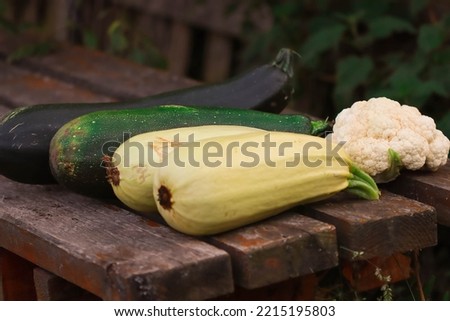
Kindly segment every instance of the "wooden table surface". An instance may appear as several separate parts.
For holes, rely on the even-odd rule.
[[[199,300],[217,298],[232,294],[238,289],[259,289],[287,282],[337,266],[342,262],[382,258],[437,245],[437,223],[450,225],[450,162],[436,173],[405,173],[393,184],[382,185],[382,198],[373,202],[353,198],[343,193],[323,202],[295,208],[274,218],[218,235],[206,237],[192,237],[176,232],[164,224],[160,217],[145,218],[127,210],[114,201],[106,202],[75,194],[56,185],[26,185],[0,177],[0,268],[3,283],[3,293],[0,298],[13,299],[20,286],[10,277],[18,273],[17,267],[8,268],[12,256],[33,273],[31,278],[38,294],[36,298],[42,298],[44,278],[48,290],[50,275],[81,288],[102,299]],[[20,106],[41,103],[77,101],[82,102],[111,101],[143,96],[196,84],[193,80],[178,77],[100,53],[72,46],[63,46],[56,52],[40,57],[30,57],[17,64],[5,63],[6,55],[21,44],[0,33],[0,115]]]

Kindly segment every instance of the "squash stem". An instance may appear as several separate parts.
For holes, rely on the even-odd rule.
[[[380,194],[380,190],[375,182],[372,177],[353,164],[349,164],[350,171],[351,175],[349,179],[349,184],[347,188],[347,191],[362,198],[370,200],[374,200],[379,199]]]
[[[282,48],[278,53],[272,64],[283,71],[284,72],[291,78],[293,77],[294,73],[294,65],[292,61],[294,55],[300,57],[298,53],[293,50],[286,48]]]
[[[395,180],[400,174],[400,172],[403,166],[401,159],[399,154],[392,149],[390,147],[388,151],[388,156],[389,168],[383,172],[374,176],[374,180],[378,183],[386,183]]]
[[[330,124],[327,119],[325,120],[312,120],[311,123],[311,135],[316,136],[321,136],[321,135],[326,133],[326,131],[331,130],[331,128]]]

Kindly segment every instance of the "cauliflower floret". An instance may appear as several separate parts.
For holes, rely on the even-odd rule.
[[[344,145],[345,150],[355,164],[359,165],[361,169],[370,175],[373,176],[388,169],[389,165],[388,158],[388,153],[385,152],[389,149],[389,144],[385,141],[369,137],[365,137],[356,140],[348,142]]]
[[[436,171],[440,167],[447,163],[447,156],[449,152],[450,146],[450,141],[440,130],[436,130],[433,137],[429,143],[429,154],[435,157],[427,157],[426,163],[426,167],[432,171]]]
[[[423,167],[425,164],[427,156],[429,153],[429,148],[427,140],[418,133],[412,129],[408,128],[403,128],[398,131],[396,136],[391,140],[389,144],[391,149],[398,153],[403,164],[407,169],[413,170],[417,170]]]
[[[366,119],[368,125],[367,128],[366,136],[369,137],[386,140],[392,139],[397,133],[397,128],[399,128],[400,124],[398,120],[394,118],[387,118],[383,112],[379,112],[381,113],[376,113],[372,115],[370,119]]]
[[[333,129],[332,138],[335,143],[344,142],[344,149],[352,160],[363,170],[381,182],[393,180],[399,173],[400,167],[412,170],[426,168],[434,170],[446,164],[450,147],[450,141],[442,132],[436,129],[436,125],[433,119],[420,113],[416,107],[405,105],[401,105],[396,101],[383,97],[353,103],[351,107],[343,110],[337,115]]]

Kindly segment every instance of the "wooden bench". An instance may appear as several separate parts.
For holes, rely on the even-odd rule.
[[[327,201],[296,208],[270,219],[223,234],[206,237],[190,237],[172,230],[158,217],[144,218],[123,208],[117,202],[106,202],[75,194],[55,185],[26,185],[0,177],[0,298],[7,300],[29,299],[52,300],[100,299],[105,300],[184,300],[229,299],[314,299],[315,274],[340,266],[345,266],[354,279],[356,266],[371,260],[387,268],[382,273],[396,275],[394,282],[411,276],[409,260],[397,273],[382,263],[393,259],[398,260],[399,255],[437,245],[437,223],[450,225],[450,165],[435,173],[404,173],[396,183],[383,186],[381,201],[371,202],[352,198],[342,193]],[[39,103],[73,101],[109,101],[141,96],[196,84],[191,80],[173,76],[168,73],[147,68],[97,52],[71,46],[63,46],[57,52],[41,57],[30,57],[17,64],[7,64],[3,59],[21,42],[0,33],[0,114],[19,106]]]
[[[228,0],[217,1],[213,0],[173,0],[169,2],[164,0],[145,1],[141,0],[92,0],[77,4],[69,0],[42,0],[40,1],[23,1],[9,4],[7,17],[17,23],[38,24],[48,37],[60,41],[76,41],[74,26],[79,26],[82,32],[90,31],[96,37],[99,48],[107,49],[109,29],[113,23],[118,22],[126,29],[126,34],[137,35],[149,43],[166,58],[169,70],[174,74],[187,76],[194,65],[199,72],[195,77],[203,81],[210,82],[226,79],[233,71],[233,63],[236,59],[238,47],[243,40],[243,30],[247,18],[260,30],[269,30],[273,21],[269,8],[251,8],[251,14],[246,14],[247,4]],[[203,59],[196,59],[199,55]]]

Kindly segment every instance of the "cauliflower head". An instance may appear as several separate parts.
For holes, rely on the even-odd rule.
[[[447,163],[450,146],[450,140],[437,128],[433,119],[420,113],[416,107],[401,105],[396,101],[383,97],[356,102],[349,108],[343,110],[337,115],[333,128],[332,139],[335,143],[344,142],[343,148],[356,165],[373,177],[379,183],[391,181],[399,175],[401,167],[411,170],[427,169],[434,171]]]

